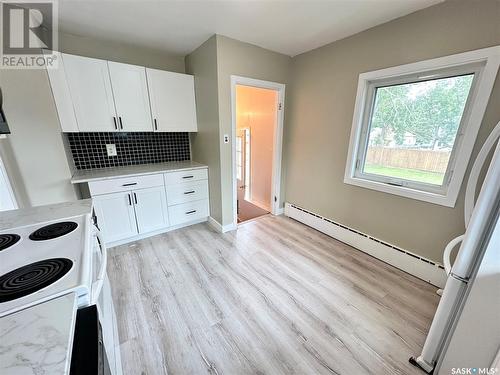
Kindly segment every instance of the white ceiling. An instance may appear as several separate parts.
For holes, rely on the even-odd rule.
[[[376,0],[270,1],[244,1],[240,0],[224,1],[169,1],[130,1],[111,0],[103,1],[59,0],[59,27],[61,31],[88,37],[92,37],[146,47],[182,55],[190,53],[212,35],[217,33],[291,56],[299,54],[415,11],[438,3],[443,0]]]

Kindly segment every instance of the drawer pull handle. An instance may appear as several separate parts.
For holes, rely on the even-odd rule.
[[[192,214],[196,212],[196,210],[190,210],[192,211],[188,211],[184,214],[188,215],[186,214]]]
[[[190,194],[192,194],[196,192],[193,190],[191,191],[184,192],[185,195]]]
[[[181,178],[185,179],[189,179],[195,177],[192,175],[188,175],[190,176],[184,176]]]
[[[133,182],[135,183],[128,183],[121,185],[124,187],[128,186],[132,186],[137,185],[137,182]]]

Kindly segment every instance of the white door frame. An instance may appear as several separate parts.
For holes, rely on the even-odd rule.
[[[279,206],[280,202],[281,180],[282,147],[283,133],[284,110],[285,90],[285,84],[249,78],[235,75],[231,75],[231,108],[232,124],[231,135],[232,157],[232,174],[233,196],[233,226],[236,227],[237,223],[237,194],[236,171],[236,85],[241,85],[274,90],[278,91],[278,106],[276,128],[274,140],[273,157],[272,192],[271,213],[278,216],[282,211]]]

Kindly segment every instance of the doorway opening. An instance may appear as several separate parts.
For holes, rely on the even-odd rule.
[[[232,76],[233,120],[233,158],[234,216],[234,223],[241,223],[270,213],[279,214],[279,200],[281,165],[282,113],[284,94],[284,85],[276,83]]]

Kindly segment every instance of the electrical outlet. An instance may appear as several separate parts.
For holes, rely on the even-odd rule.
[[[108,157],[115,156],[117,156],[116,144],[106,144],[106,148],[107,154]]]
[[[223,138],[223,142],[226,144],[229,143],[229,136],[228,134],[224,134]]]

